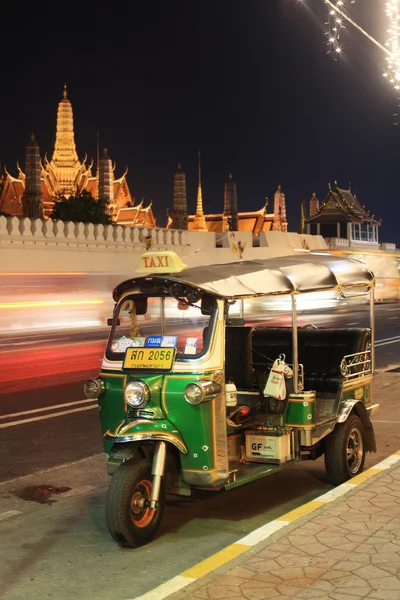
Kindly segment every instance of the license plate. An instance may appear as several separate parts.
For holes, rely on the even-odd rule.
[[[167,372],[171,371],[174,362],[176,350],[175,348],[152,348],[143,347],[139,348],[128,348],[125,355],[123,367],[124,370],[142,370],[140,371],[153,370]]]

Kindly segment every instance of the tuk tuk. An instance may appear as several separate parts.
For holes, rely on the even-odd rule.
[[[137,547],[149,541],[157,529],[163,516],[166,494],[189,496],[200,490],[230,490],[271,474],[298,461],[314,460],[323,455],[330,483],[340,484],[363,471],[366,452],[376,452],[374,431],[370,418],[380,407],[372,402],[372,376],[374,369],[374,276],[363,264],[351,260],[312,253],[260,260],[187,268],[174,252],[145,252],[136,276],[118,285],[113,292],[115,307],[100,376],[84,383],[87,398],[98,398],[108,473],[112,475],[107,498],[106,514],[109,533],[122,546]],[[301,294],[330,290],[343,294],[370,293],[370,328],[298,327],[297,300]],[[259,316],[266,298],[278,295],[288,295],[291,299],[291,326],[277,327],[252,322],[255,313]]]

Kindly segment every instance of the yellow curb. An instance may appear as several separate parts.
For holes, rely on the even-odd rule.
[[[353,485],[358,485],[366,481],[375,475],[383,472],[383,470],[381,469],[376,469],[372,467],[366,471],[358,475],[351,479],[347,482],[346,483]]]
[[[294,510],[287,513],[276,519],[277,521],[281,521],[292,522],[316,510],[321,507],[326,505],[328,503],[320,501],[313,500]]]
[[[393,454],[397,455],[400,455],[400,449],[399,451],[397,451]]]
[[[231,544],[231,545],[216,553],[179,575],[183,577],[199,579],[221,566],[227,563],[251,548],[251,546],[240,544]]]

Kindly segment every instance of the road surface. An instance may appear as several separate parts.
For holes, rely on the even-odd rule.
[[[174,501],[168,503],[164,520],[156,538],[150,545],[134,550],[121,550],[109,537],[105,525],[104,512],[107,478],[103,462],[100,428],[95,402],[87,401],[82,394],[82,380],[98,373],[107,331],[99,330],[87,334],[68,332],[25,335],[24,339],[4,336],[1,340],[0,448],[2,456],[0,467],[0,538],[8,540],[0,549],[0,598],[6,600],[56,598],[60,600],[84,596],[88,600],[128,600],[142,594],[236,540],[248,532],[330,489],[325,478],[323,460],[298,464],[273,476],[229,492],[207,497],[202,502]],[[375,390],[375,401],[385,398],[381,411],[374,420],[378,452],[367,457],[367,468],[400,448],[399,422],[400,416],[396,397],[387,391],[399,375],[389,373],[380,375],[379,386]],[[377,368],[382,372],[400,366],[400,336],[399,309],[395,304],[376,307]],[[366,326],[369,312],[365,309],[335,316],[306,314],[301,322],[322,325]],[[38,504],[29,495],[29,487],[38,485],[71,490],[53,498],[54,504]]]

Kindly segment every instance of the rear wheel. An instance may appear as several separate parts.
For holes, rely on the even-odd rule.
[[[359,418],[354,414],[348,418],[346,422],[336,425],[335,430],[326,438],[325,445],[325,464],[328,477],[331,483],[338,485],[354,477],[363,471],[365,459],[364,428]]]
[[[107,526],[112,537],[122,546],[137,547],[147,543],[154,535],[161,521],[165,506],[165,490],[162,482],[161,486],[158,506],[154,510],[149,506],[153,484],[151,472],[151,461],[143,460],[135,464],[128,462],[121,465],[112,478],[108,492],[106,510]]]

